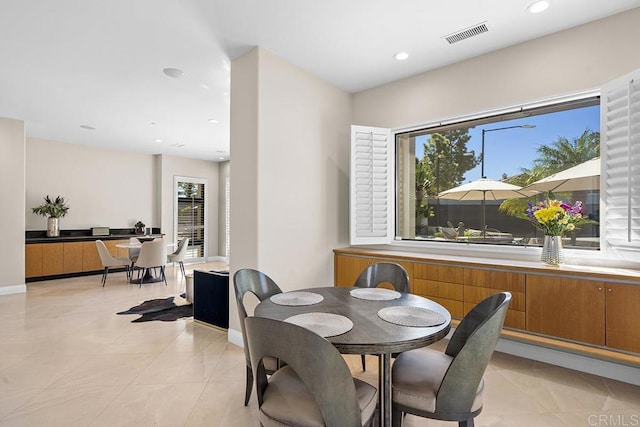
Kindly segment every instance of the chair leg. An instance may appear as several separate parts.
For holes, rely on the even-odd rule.
[[[392,427],[401,427],[403,423],[403,416],[404,414],[400,411],[394,408],[392,408]]]
[[[103,271],[102,280],[102,287],[104,287],[106,283],[106,280],[108,272],[108,267],[105,267]]]
[[[168,286],[167,283],[165,271],[165,266],[161,266],[160,268],[160,272],[165,284],[165,286]]]
[[[179,264],[183,277],[186,277],[185,269],[184,267],[184,263],[181,261],[180,260]]]
[[[474,420],[475,419],[471,418],[470,419],[462,421],[459,421],[459,427],[474,427]]]
[[[140,276],[139,285],[140,289],[145,275],[148,269],[146,268],[142,268],[142,274]]]
[[[361,358],[362,368],[363,372],[366,371],[366,361],[364,353],[362,356],[361,354]]]
[[[245,397],[244,406],[247,406],[249,402],[251,396],[253,384],[253,376],[251,368],[248,366],[246,366],[246,382]]]

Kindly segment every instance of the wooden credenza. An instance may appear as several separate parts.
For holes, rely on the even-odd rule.
[[[25,244],[25,279],[66,275],[86,272],[101,271],[103,267],[96,246],[95,240],[83,241],[40,243]],[[116,244],[121,243],[128,243],[124,240],[103,240],[112,255],[117,256],[123,256]]]
[[[500,291],[510,291],[512,299],[505,321],[505,328],[525,336],[548,338],[558,341],[615,351],[640,353],[640,271],[602,268],[582,271],[576,268],[548,267],[542,264],[529,266],[524,263],[496,263],[472,259],[445,257],[439,258],[429,254],[356,248],[334,249],[335,286],[352,286],[359,274],[370,264],[377,262],[395,262],[404,266],[409,274],[413,293],[424,296],[439,303],[448,309],[453,317],[460,319],[477,303],[486,297]]]

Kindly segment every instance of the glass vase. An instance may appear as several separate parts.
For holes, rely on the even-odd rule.
[[[556,236],[544,235],[544,241],[541,256],[541,261],[551,265],[557,265],[561,264],[565,262],[562,243],[562,236]]]

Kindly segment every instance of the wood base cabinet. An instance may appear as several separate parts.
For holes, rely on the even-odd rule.
[[[526,311],[528,331],[597,345],[605,346],[605,301],[604,282],[560,277],[527,275],[526,281],[527,291],[527,304]]]
[[[353,257],[351,256],[336,256],[334,259],[334,282],[335,286],[352,287],[359,276],[369,265],[380,262],[393,262],[401,265],[406,269],[409,276],[410,283],[412,283],[413,275],[413,263],[386,259],[382,258]],[[390,288],[390,286],[381,286],[386,287]]]
[[[463,284],[464,280],[464,269],[457,267],[442,265],[431,265],[416,263],[414,265],[414,274],[415,278],[411,284],[413,293],[429,298],[443,306],[451,313],[452,317],[461,318],[464,316],[464,288]]]
[[[102,271],[103,266],[98,253],[95,241],[86,241],[82,242],[42,243],[25,244],[25,277],[30,278],[61,275],[95,271]],[[116,256],[117,252],[116,244],[129,242],[126,240],[109,240],[104,242],[112,255]]]
[[[612,283],[605,283],[606,305],[606,315],[605,319],[606,329],[606,346],[622,350],[640,353],[640,286]]]
[[[612,350],[626,356],[625,352],[640,354],[640,274],[632,269],[622,275],[619,270],[608,272],[605,268],[597,272],[568,269],[552,269],[537,265],[527,266],[431,259],[427,254],[370,249],[349,248],[335,250],[335,286],[352,286],[361,271],[374,262],[396,262],[403,265],[409,273],[412,292],[436,301],[449,310],[453,318],[460,319],[484,298],[501,291],[508,291],[513,295],[505,321],[505,327],[522,331],[517,333],[530,336],[532,340],[553,340],[568,348],[577,345],[594,350]]]

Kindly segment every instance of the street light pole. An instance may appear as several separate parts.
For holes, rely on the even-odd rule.
[[[484,170],[485,158],[485,133],[490,132],[503,130],[517,128],[535,128],[535,125],[526,124],[524,125],[517,125],[498,128],[488,129],[482,129],[481,157],[481,178],[486,178]]]
[[[535,125],[527,124],[522,125],[517,125],[497,128],[487,129],[482,129],[481,159],[481,178],[486,179],[484,167],[485,161],[485,133],[490,132],[510,129],[517,128],[535,128]],[[486,209],[485,192],[483,192],[482,207],[483,240],[486,240]]]

